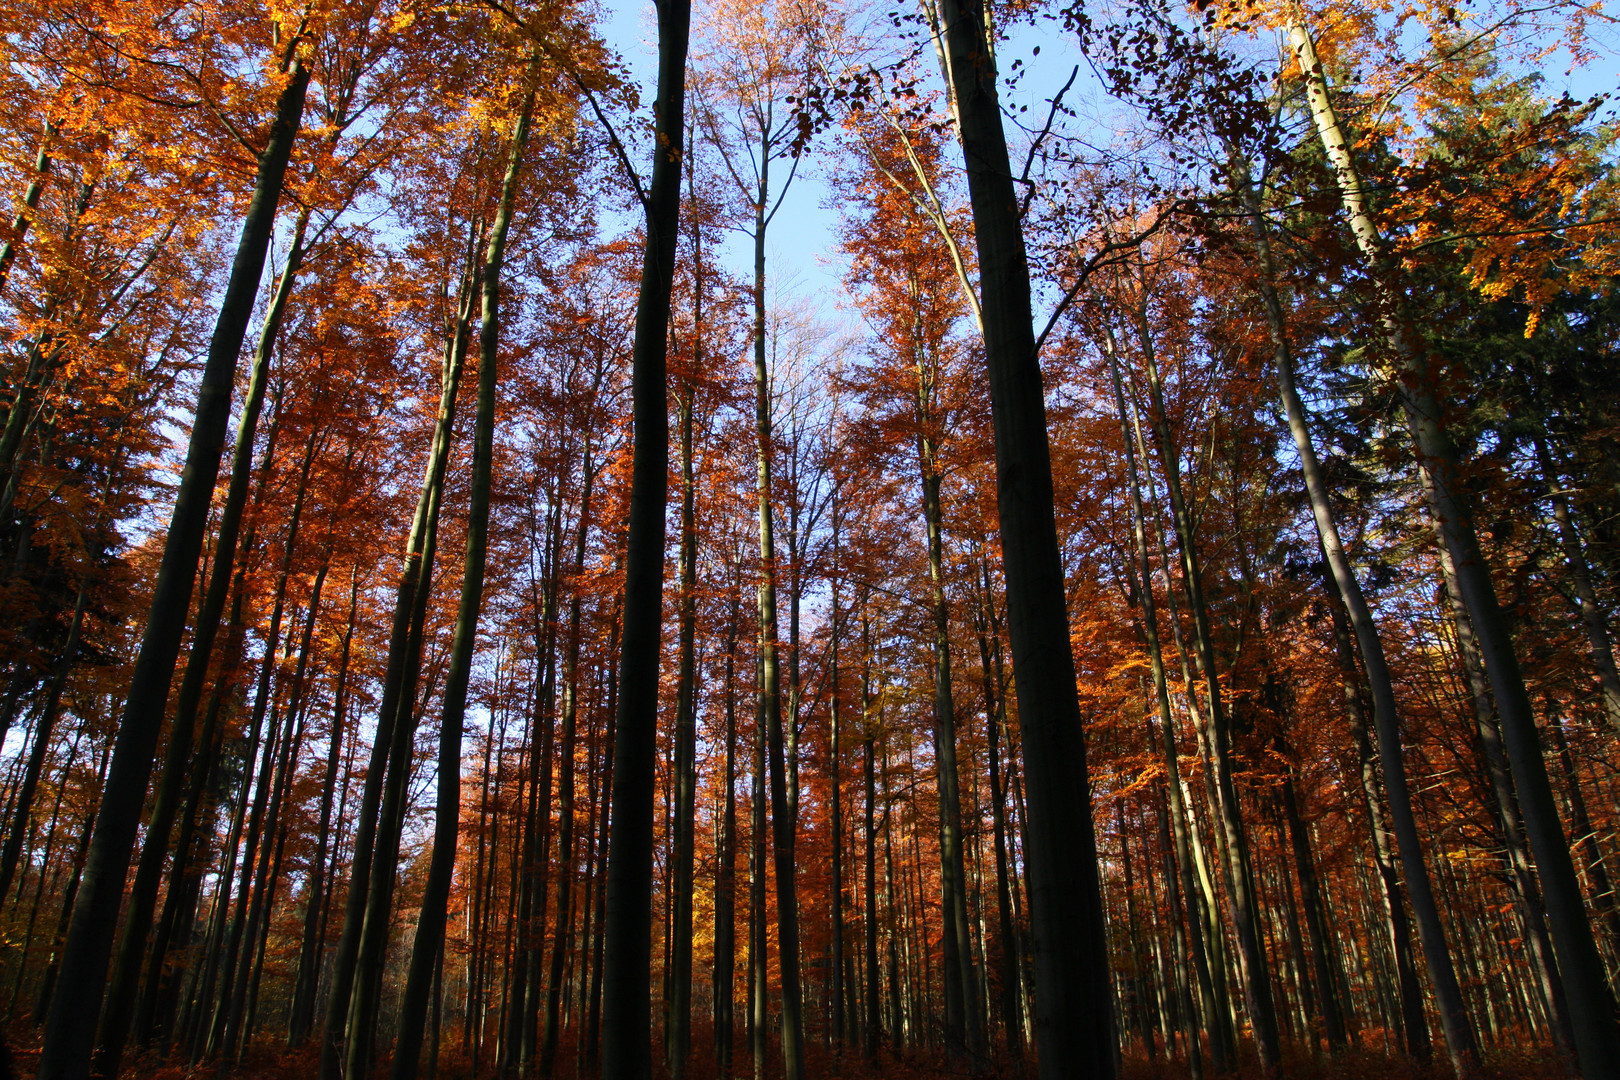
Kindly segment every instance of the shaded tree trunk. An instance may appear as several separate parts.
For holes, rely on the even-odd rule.
[[[1056,533],[1042,379],[1033,336],[1029,275],[983,8],[940,0],[951,86],[957,103],[977,245],[997,463],[997,490],[1015,683],[1023,732],[1024,773],[1029,804],[1025,837],[1036,967],[1037,1045],[1042,1077],[1110,1078],[1117,1069],[1106,939],[1082,727],[1069,634],[1064,576]]]
[[[228,422],[237,361],[259,282],[292,145],[299,131],[310,72],[294,57],[278,102],[267,145],[259,157],[254,190],[205,364],[185,466],[170,523],[151,606],[119,728],[100,812],[70,926],[50,1011],[37,1072],[41,1080],[80,1080],[88,1073],[100,1012],[101,990],[110,957],[124,885],[188,611]]]
[[[622,638],[613,767],[614,773],[607,867],[602,1019],[602,1075],[605,1080],[646,1080],[651,1074],[650,967],[653,813],[668,463],[667,390],[665,380],[668,329],[680,206],[680,171],[690,0],[658,0],[659,68],[655,116],[656,147],[650,189],[645,193],[646,239],[632,350],[633,455]]]

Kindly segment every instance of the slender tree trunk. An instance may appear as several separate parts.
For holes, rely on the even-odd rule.
[[[323,781],[316,851],[311,863],[303,932],[290,1012],[289,1045],[296,1048],[307,1040],[313,1022],[315,1002],[326,942],[322,931],[327,889],[328,857],[334,795],[344,739],[351,648],[357,619],[361,575],[357,563],[352,572],[348,620],[340,646],[325,775]]]
[[[1405,297],[1399,293],[1387,247],[1373,218],[1350,150],[1329,96],[1326,76],[1304,24],[1296,19],[1288,33],[1305,79],[1311,112],[1339,187],[1350,226],[1379,296],[1383,329],[1402,374],[1399,389],[1434,517],[1455,567],[1460,595],[1477,636],[1497,706],[1505,746],[1542,886],[1560,972],[1565,982],[1579,1065],[1587,1080],[1614,1075],[1620,1070],[1620,1024],[1616,1023],[1615,1003],[1586,911],[1571,852],[1558,813],[1537,732],[1535,718],[1505,616],[1500,607],[1488,562],[1480,545],[1462,475],[1461,454],[1448,432],[1431,361],[1407,320]],[[1454,1062],[1478,1054],[1472,1045],[1451,1042],[1463,1033],[1450,1024],[1446,1031]]]
[[[1012,907],[1011,873],[1008,852],[1005,782],[1001,765],[1000,737],[1007,724],[1004,689],[1000,684],[998,661],[1000,628],[996,612],[988,557],[982,558],[980,567],[981,607],[979,618],[979,639],[982,691],[985,703],[986,741],[989,774],[997,898],[1000,1001],[1007,1056],[1016,1061],[1022,1056],[1022,1012],[1019,993],[1020,963],[1016,927]]]
[[[1430,1037],[1411,949],[1410,932],[1394,858],[1389,848],[1389,829],[1383,808],[1381,785],[1367,721],[1368,705],[1364,698],[1350,627],[1334,580],[1330,572],[1323,574],[1334,625],[1337,654],[1344,682],[1346,709],[1357,750],[1361,787],[1365,806],[1396,977],[1399,1008],[1393,1016],[1400,1026],[1399,1039],[1408,1054],[1420,1063],[1430,1058]]]
[[[268,142],[259,159],[255,187],[205,365],[190,443],[150,610],[113,753],[113,760],[58,976],[60,993],[54,994],[37,1071],[41,1080],[79,1080],[88,1074],[105,978],[128,868],[163,719],[169,684],[177,661],[228,422],[236,365],[260,277],[292,144],[300,127],[310,72],[295,57],[280,97]]]
[[[939,805],[943,966],[946,1011],[944,1031],[949,1052],[982,1056],[983,1050],[978,1008],[979,997],[968,928],[966,890],[950,643],[949,609],[945,589],[941,489],[942,479],[933,438],[924,432],[917,441],[932,599],[934,671],[934,720],[933,731]],[[917,357],[918,386],[916,399],[919,423],[933,423],[933,380],[925,357]]]
[[[489,517],[499,345],[499,291],[504,252],[534,104],[532,88],[525,95],[516,126],[480,276],[481,298],[478,393],[475,416],[470,500],[463,578],[441,719],[433,850],[401,1001],[398,1034],[391,1070],[392,1080],[413,1080],[418,1072],[423,1030],[436,985],[460,830],[461,749],[469,683],[483,593]],[[538,63],[530,62],[528,76],[532,78]]]
[[[684,377],[677,400],[680,452],[681,513],[678,560],[679,566],[677,695],[674,731],[673,794],[673,839],[670,873],[672,879],[671,960],[667,1006],[665,1059],[672,1080],[684,1079],[691,1051],[693,884],[697,772],[696,761],[696,692],[695,659],[697,546],[693,452],[694,387],[691,377]],[[702,371],[701,280],[694,280],[693,372]]]
[[[764,130],[755,205],[753,303],[754,307],[755,427],[757,455],[757,514],[760,543],[760,578],[758,596],[760,676],[760,739],[764,742],[769,763],[769,791],[777,906],[778,956],[782,1007],[781,1036],[786,1080],[801,1080],[804,1075],[803,1027],[795,857],[796,827],[792,811],[796,795],[796,778],[789,777],[789,749],[784,731],[780,673],[776,551],[774,534],[772,462],[773,452],[772,390],[767,355],[765,276],[771,130]],[[762,1066],[756,1049],[756,1080]]]
[[[875,704],[871,690],[871,668],[872,650],[869,620],[867,616],[867,599],[863,597],[862,614],[863,671],[862,676],[863,769],[865,819],[864,824],[864,909],[865,1004],[866,1018],[864,1052],[869,1063],[875,1061],[883,1038],[881,988],[878,952],[878,909],[876,886],[876,808],[875,757],[876,724],[874,718]]]
[[[714,1033],[717,1069],[723,1080],[730,1080],[733,1055],[736,948],[735,930],[737,829],[735,788],[737,779],[736,654],[739,642],[741,588],[738,580],[733,586],[730,616],[727,626],[724,684],[725,731],[723,808],[715,887],[715,932],[713,993]]]
[[[1261,266],[1260,286],[1268,320],[1280,390],[1293,439],[1302,464],[1306,485],[1323,550],[1351,623],[1373,700],[1373,723],[1397,847],[1451,1058],[1460,1075],[1469,1075],[1477,1068],[1479,1051],[1435,903],[1411,805],[1400,742],[1398,713],[1392,682],[1377,628],[1341,541],[1309,428],[1309,418],[1297,391],[1283,308],[1275,285],[1277,275],[1264,216],[1246,166],[1234,156],[1236,182],[1246,210]]]
[[[1283,810],[1288,830],[1313,957],[1313,963],[1329,1049],[1336,1054],[1344,1050],[1347,1040],[1344,1007],[1339,995],[1338,967],[1331,934],[1328,929],[1319,879],[1311,849],[1309,831],[1301,815],[1293,771],[1284,775],[1282,784]]]
[[[666,375],[667,339],[680,208],[680,163],[691,0],[658,0],[659,70],[655,116],[656,148],[650,187],[645,195],[646,241],[632,352],[633,456],[625,588],[607,880],[602,1031],[602,1075],[605,1080],[647,1080],[652,1073],[650,975],[653,814],[668,464],[668,431]]]
[[[755,729],[752,750],[750,834],[750,922],[748,994],[748,1029],[754,1080],[765,1080],[768,1020],[767,985],[768,960],[767,953],[766,865],[767,859],[767,813],[766,742],[762,695],[758,691],[760,662],[756,651]]]
[[[841,1059],[852,1022],[845,1000],[845,913],[844,909],[840,699],[840,663],[841,625],[839,565],[840,524],[838,493],[835,487],[831,497],[832,560],[829,575],[831,596],[829,677],[829,773],[828,782],[831,870],[831,969],[830,973],[831,1027],[835,1059]]]
[[[378,721],[359,805],[343,927],[334,957],[323,1028],[320,1080],[342,1080],[344,1059],[352,1048],[348,1024],[377,844],[378,814],[398,723],[417,593],[425,592],[431,579],[431,557],[439,502],[450,450],[456,398],[464,363],[472,299],[471,274],[462,281],[456,320],[449,328],[441,377],[441,399],[421,492],[407,541],[394,609]]]
[[[997,489],[1015,682],[1022,728],[1030,826],[1025,835],[1036,965],[1037,1044],[1042,1077],[1111,1078],[1117,1069],[1106,939],[1089,784],[1066,605],[1066,589],[1056,530],[1042,378],[1033,335],[1029,274],[996,86],[996,72],[982,7],[940,0],[953,91],[957,103],[977,245],[997,463]]]
[[[547,990],[545,1033],[541,1048],[540,1075],[548,1079],[553,1072],[560,1034],[562,986],[571,925],[575,870],[574,839],[575,794],[575,766],[581,626],[580,580],[584,571],[595,469],[592,430],[587,427],[583,450],[583,470],[580,512],[573,556],[574,591],[570,601],[568,633],[564,671],[561,744],[559,758],[558,902]],[[592,405],[601,382],[599,368],[597,386],[593,388]]]
[[[1151,426],[1158,444],[1181,558],[1181,567],[1193,632],[1193,656],[1203,683],[1207,714],[1204,724],[1204,750],[1208,761],[1212,808],[1219,827],[1216,836],[1236,939],[1242,987],[1262,1068],[1268,1072],[1276,1068],[1280,1059],[1276,1012],[1260,923],[1260,913],[1247,837],[1233,775],[1230,721],[1222,696],[1197,541],[1182,483],[1177,446],[1173,440],[1143,295],[1134,314],[1148,383]]]
[[[1126,403],[1112,333],[1109,329],[1107,351],[1126,460],[1127,479],[1130,490],[1143,633],[1147,645],[1158,713],[1161,755],[1164,766],[1177,876],[1171,883],[1172,893],[1178,890],[1186,899],[1186,932],[1201,1005],[1208,1027],[1217,1071],[1225,1071],[1232,1066],[1234,1049],[1225,1038],[1227,1028],[1217,1020],[1221,1009],[1211,975],[1203,927],[1196,916],[1197,894],[1188,830],[1188,812],[1183,800],[1179,755],[1159,632],[1151,560],[1148,546],[1136,456],[1136,443],[1127,422]],[[1202,1068],[1195,1024],[1191,1026],[1189,1056],[1197,1070]]]

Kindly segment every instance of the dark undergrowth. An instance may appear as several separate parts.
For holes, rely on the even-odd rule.
[[[1035,1064],[998,1057],[976,1064],[930,1051],[894,1052],[885,1047],[869,1062],[857,1046],[836,1052],[825,1040],[813,1039],[806,1049],[807,1073],[814,1078],[921,1080],[1035,1080]],[[257,1080],[310,1080],[318,1074],[318,1047],[312,1042],[296,1050],[261,1039],[232,1067],[221,1069],[218,1061],[193,1065],[181,1058],[164,1059],[150,1052],[134,1052],[127,1057],[122,1080],[219,1080],[230,1077]],[[1332,1057],[1297,1051],[1288,1053],[1276,1074],[1268,1079],[1253,1059],[1244,1062],[1219,1080],[1453,1080],[1455,1074],[1441,1055],[1425,1066],[1363,1047]],[[1522,1049],[1492,1051],[1480,1071],[1479,1080],[1565,1080],[1569,1075],[1549,1051],[1527,1040]],[[456,1043],[442,1046],[436,1070],[424,1063],[418,1080],[494,1080],[494,1062],[486,1052],[475,1071],[471,1057],[461,1051],[458,1032],[445,1034]],[[1190,1073],[1186,1061],[1128,1056],[1122,1061],[1119,1080],[1188,1080]],[[21,1080],[33,1078],[40,1032],[28,1024],[14,1025],[8,1035],[15,1076]],[[694,1031],[693,1052],[686,1080],[723,1080],[707,1030]],[[594,1080],[596,1070],[580,1068],[572,1038],[562,1040],[553,1080]],[[740,1039],[731,1073],[740,1080],[752,1078],[751,1057]],[[385,1054],[377,1062],[370,1080],[386,1080],[391,1062]],[[773,1039],[767,1076],[780,1076],[780,1057]],[[667,1080],[669,1073],[655,1056],[654,1077]],[[1206,1068],[1205,1080],[1216,1080],[1216,1074]]]

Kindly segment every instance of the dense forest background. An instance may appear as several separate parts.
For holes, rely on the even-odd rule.
[[[1478,4],[932,0],[889,8],[826,0],[656,0],[656,65],[604,30],[627,19],[580,0],[3,0],[0,13],[0,805],[0,1020],[19,1075],[420,1077],[1011,1076],[1620,1076],[1620,671],[1620,184],[1611,104],[1551,89],[1613,84],[1613,9],[1556,0]],[[782,268],[810,186],[835,235],[813,280]]]

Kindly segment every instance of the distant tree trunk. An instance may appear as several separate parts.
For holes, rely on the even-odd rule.
[[[748,957],[748,1031],[754,1080],[765,1080],[768,1026],[767,975],[768,971],[766,886],[767,838],[767,790],[765,738],[762,695],[758,692],[760,662],[756,653],[755,727],[752,748],[750,830],[750,935]]]
[[[1326,1036],[1331,1051],[1338,1054],[1346,1047],[1347,1035],[1343,1006],[1338,992],[1339,986],[1338,966],[1333,945],[1334,938],[1328,930],[1320,884],[1312,852],[1309,831],[1301,815],[1293,770],[1284,775],[1282,785],[1283,811],[1289,834],[1312,953]]]
[[[677,679],[673,774],[673,836],[670,871],[672,880],[671,961],[667,1006],[665,1060],[672,1080],[685,1078],[691,1047],[693,881],[697,774],[696,757],[696,684],[695,661],[697,553],[693,451],[694,389],[691,375],[681,377],[676,407],[679,425],[681,511],[678,559],[679,573]],[[703,371],[701,262],[694,273],[693,373]]]
[[[481,297],[478,392],[475,415],[469,510],[462,585],[442,708],[433,847],[400,1009],[398,1032],[391,1069],[392,1080],[413,1080],[418,1072],[424,1025],[435,993],[460,830],[461,750],[467,698],[483,593],[488,532],[500,331],[499,294],[504,254],[535,98],[532,87],[525,94],[511,142],[508,160],[480,274]],[[536,64],[531,62],[528,74],[532,78]]]
[[[1197,889],[1188,833],[1188,814],[1182,795],[1179,754],[1163,659],[1136,455],[1136,443],[1127,422],[1127,408],[1111,329],[1107,331],[1107,353],[1124,448],[1128,484],[1130,489],[1143,636],[1148,650],[1158,714],[1161,756],[1164,765],[1177,877],[1169,883],[1172,894],[1180,893],[1186,900],[1186,933],[1202,1010],[1208,1026],[1217,1072],[1231,1068],[1234,1050],[1225,1037],[1227,1028],[1218,1021],[1221,1007],[1213,985],[1202,922],[1197,917]],[[1195,1022],[1189,1025],[1189,1056],[1195,1071],[1202,1070]]]
[[[740,582],[735,582],[727,631],[724,675],[725,741],[723,808],[715,887],[715,929],[713,989],[714,1029],[717,1068],[722,1080],[730,1080],[733,1056],[736,949],[735,929],[737,828],[735,787],[737,778],[736,655],[739,642],[740,606]]]
[[[266,148],[259,157],[255,187],[205,364],[190,443],[143,639],[136,661],[84,876],[67,937],[37,1069],[40,1080],[80,1080],[88,1074],[104,983],[128,869],[188,611],[225,436],[238,357],[260,279],[288,159],[300,125],[310,73],[295,56],[280,96]]]
[[[470,273],[463,278],[455,323],[448,327],[441,377],[441,399],[422,487],[407,540],[391,625],[382,699],[359,806],[342,931],[334,956],[324,1021],[320,1080],[341,1080],[351,1037],[348,1024],[377,843],[378,815],[398,723],[403,712],[401,698],[417,596],[431,581],[431,557],[440,497],[449,456],[456,399],[464,364],[473,293]]]
[[[348,620],[340,646],[325,775],[323,779],[316,850],[310,866],[310,880],[306,893],[306,911],[289,1021],[289,1046],[297,1047],[307,1040],[312,1025],[320,972],[325,952],[323,921],[327,889],[328,859],[334,795],[344,739],[351,649],[357,619],[361,574],[357,563],[352,572]]]
[[[647,1080],[652,1072],[650,976],[653,815],[668,464],[668,431],[666,375],[667,340],[680,207],[680,160],[691,0],[658,0],[659,69],[655,116],[656,149],[650,187],[645,194],[646,240],[632,352],[633,455],[613,785],[606,891],[605,957],[603,962],[602,1071],[603,1080]]]
[[[559,1041],[564,970],[571,925],[575,869],[574,840],[575,790],[574,766],[579,690],[579,659],[581,632],[581,610],[580,581],[584,571],[595,471],[593,434],[588,426],[583,447],[583,470],[580,512],[573,556],[574,589],[570,604],[564,675],[561,743],[559,757],[558,903],[547,987],[546,1020],[540,1058],[540,1076],[548,1078],[552,1075]]]
[[[241,878],[225,947],[219,993],[206,1045],[207,1054],[219,1053],[227,1062],[234,1058],[251,951],[253,924],[259,908],[271,845],[266,841],[274,827],[265,828],[272,797],[283,771],[277,756],[292,738],[295,717],[287,713],[287,732],[279,738],[279,688],[275,677],[281,645],[281,631],[292,564],[296,553],[301,518],[317,444],[317,429],[312,428],[306,445],[273,594],[271,614],[254,697],[251,730],[257,734],[270,710],[258,779],[243,843]],[[245,777],[241,798],[246,801],[249,777]],[[272,697],[278,698],[275,709],[270,707]]]
[[[1000,1002],[1007,1056],[1016,1061],[1022,1056],[1022,1012],[1019,993],[1020,965],[1017,931],[1012,906],[1011,875],[1007,829],[1005,779],[1002,775],[1000,737],[1007,724],[1004,690],[999,675],[1000,629],[996,612],[988,557],[983,557],[979,568],[981,601],[978,622],[982,691],[985,703],[986,735],[996,876],[998,925]]]
[[[1334,627],[1337,655],[1343,679],[1346,709],[1357,750],[1361,787],[1364,800],[1397,983],[1399,1010],[1390,1017],[1399,1025],[1398,1039],[1410,1057],[1420,1062],[1428,1061],[1431,1051],[1430,1036],[1412,954],[1410,929],[1400,888],[1400,880],[1389,845],[1389,830],[1383,809],[1382,790],[1367,718],[1369,708],[1364,696],[1352,634],[1336,584],[1329,570],[1323,573]]]
[[[934,717],[933,732],[940,817],[939,822],[943,964],[945,999],[945,1039],[949,1052],[982,1056],[983,1048],[978,1006],[979,998],[968,925],[959,778],[956,756],[956,731],[950,648],[950,619],[944,579],[942,477],[935,440],[927,428],[938,421],[934,406],[934,379],[927,356],[916,357],[918,382],[915,401],[918,421],[923,428],[916,441],[925,527],[932,603],[932,643],[934,658]]]
[[[864,808],[864,905],[865,1003],[866,1021],[864,1050],[868,1062],[875,1061],[883,1035],[880,971],[878,956],[878,910],[876,883],[876,795],[874,758],[876,731],[873,715],[874,703],[871,685],[872,646],[867,608],[868,598],[862,597],[862,641],[863,653],[862,698]]]
[[[840,519],[837,487],[832,491],[830,508],[832,549],[829,577],[831,615],[829,625],[829,771],[828,784],[831,869],[831,969],[830,973],[831,1027],[835,1059],[841,1059],[851,1024],[844,993],[845,929],[843,869],[843,847],[840,703],[840,660],[841,626],[839,566]]]
[[[1212,811],[1218,823],[1217,841],[1237,944],[1241,984],[1263,1070],[1275,1069],[1280,1059],[1276,1012],[1261,929],[1259,906],[1245,826],[1233,777],[1230,720],[1222,695],[1197,540],[1182,483],[1178,453],[1170,426],[1144,298],[1140,298],[1134,316],[1148,383],[1150,425],[1157,441],[1181,557],[1181,567],[1193,632],[1193,657],[1204,686],[1205,717],[1203,747],[1208,761]]]
[[[1110,1078],[1115,1074],[1117,1053],[1108,976],[1109,965],[1089,784],[1066,605],[1066,589],[1055,524],[1043,385],[1033,334],[1029,275],[1014,183],[996,91],[996,71],[981,7],[940,0],[951,86],[957,103],[978,250],[985,342],[995,436],[998,499],[1015,682],[1023,733],[1023,756],[1029,808],[1025,839],[1035,946],[1038,1055],[1042,1077]]]

